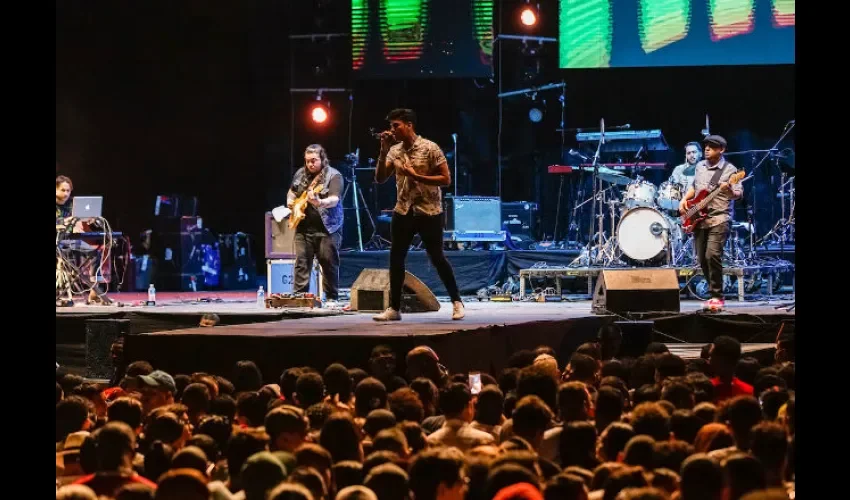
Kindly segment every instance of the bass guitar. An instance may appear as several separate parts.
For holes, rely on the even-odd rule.
[[[721,187],[717,186],[713,191],[704,190],[700,191],[695,197],[686,202],[686,211],[681,217],[683,228],[686,233],[692,233],[697,225],[708,217],[708,213],[707,208],[709,204],[721,191]],[[741,170],[732,175],[727,182],[731,186],[740,182],[745,176],[745,172]]]
[[[296,198],[291,209],[292,213],[290,214],[288,226],[292,230],[296,229],[299,223],[305,218],[307,206],[309,202],[307,197],[312,193],[320,192],[323,188],[322,184],[316,184],[318,185],[308,187],[298,198]]]

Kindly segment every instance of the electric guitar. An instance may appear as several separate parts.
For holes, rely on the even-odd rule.
[[[294,230],[305,217],[308,203],[309,205],[308,196],[311,193],[315,193],[323,189],[322,183],[309,187],[293,202],[292,211],[290,215],[288,225],[290,229]]]
[[[694,197],[686,202],[686,211],[681,217],[683,228],[686,233],[692,233],[697,225],[708,217],[708,212],[706,208],[713,199],[719,194],[721,190],[720,185],[712,191],[702,190]],[[745,172],[741,170],[732,175],[727,182],[731,186],[740,182],[745,176]]]

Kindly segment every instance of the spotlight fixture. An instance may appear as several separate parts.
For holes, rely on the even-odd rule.
[[[316,103],[313,104],[310,109],[310,117],[315,124],[324,124],[328,119],[330,115],[329,106],[327,103],[322,102],[322,91],[318,90],[316,97]]]
[[[526,0],[525,5],[522,9],[520,13],[520,20],[523,25],[527,27],[531,27],[535,25],[538,19],[539,7],[537,9],[533,8],[530,4],[530,0]]]

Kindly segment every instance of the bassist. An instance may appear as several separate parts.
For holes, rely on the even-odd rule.
[[[680,204],[680,213],[684,214],[688,207],[687,202],[703,191],[711,192],[717,189],[721,190],[709,203],[707,207],[708,217],[698,223],[694,229],[694,246],[704,276],[708,283],[711,297],[704,305],[705,310],[719,311],[724,309],[722,265],[723,250],[730,231],[730,223],[734,200],[743,197],[743,188],[741,183],[729,183],[730,177],[739,170],[724,158],[723,154],[727,146],[726,140],[718,135],[708,135],[704,141],[704,159],[697,164],[693,184],[688,190]]]
[[[304,156],[305,166],[297,170],[287,195],[287,206],[292,209],[297,199],[306,192],[307,204],[304,213],[304,218],[298,224],[295,230],[294,243],[296,257],[293,281],[293,292],[304,293],[309,291],[310,272],[314,256],[318,259],[322,274],[326,301],[333,302],[338,301],[339,251],[342,239],[343,211],[340,201],[343,189],[343,181],[341,173],[329,165],[329,161],[325,150],[321,145],[313,144],[306,148]]]

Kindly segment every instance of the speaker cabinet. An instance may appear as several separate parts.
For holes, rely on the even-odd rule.
[[[598,314],[644,313],[651,312],[680,312],[680,290],[677,275],[675,269],[623,269],[621,270],[604,270],[600,272],[593,297],[592,308],[593,313]]]
[[[265,212],[265,259],[295,259],[294,239],[295,231],[289,229],[288,224],[288,218],[282,220],[280,223],[276,222],[271,212]]]
[[[390,306],[390,288],[389,269],[364,269],[351,286],[351,292],[350,311],[372,311],[381,312]],[[406,271],[402,291],[401,312],[421,312],[436,311],[440,310],[440,304],[431,290],[414,275]]]

